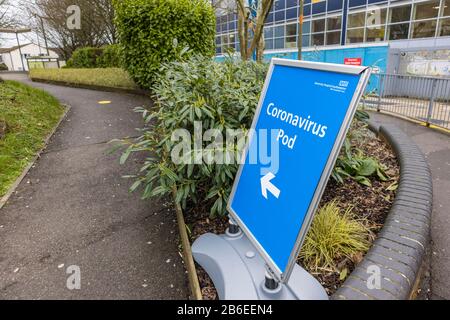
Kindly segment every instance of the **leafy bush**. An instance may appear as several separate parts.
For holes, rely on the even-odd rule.
[[[88,47],[80,48],[74,51],[72,56],[67,63],[66,68],[119,68],[123,65],[122,62],[122,53],[120,45],[114,44],[115,45],[110,45],[100,48]]]
[[[138,84],[144,88],[150,88],[156,78],[162,63],[173,61],[184,47],[188,47],[195,53],[210,56],[214,55],[215,19],[215,13],[209,1],[205,0],[113,0],[116,16],[115,20],[121,45],[124,51],[124,64],[130,74]]]
[[[351,207],[342,213],[336,202],[332,201],[320,209],[314,218],[300,253],[299,257],[303,264],[311,271],[316,271],[319,269],[330,269],[333,271],[337,271],[336,261],[345,257],[351,259],[358,254],[367,252],[370,245],[369,239],[370,231],[366,226],[365,222],[352,216]]]
[[[142,113],[147,124],[154,118],[157,124],[143,129],[142,136],[135,141],[129,141],[130,145],[120,158],[123,164],[132,152],[146,151],[150,153],[143,166],[140,174],[131,188],[132,191],[143,185],[143,198],[172,194],[173,186],[177,187],[176,201],[186,207],[187,201],[206,203],[212,215],[226,215],[226,206],[238,165],[213,165],[203,162],[199,164],[174,164],[171,158],[171,152],[179,142],[170,140],[175,129],[187,129],[192,137],[194,133],[194,121],[200,121],[204,131],[215,127],[225,134],[226,129],[245,129],[250,128],[267,70],[267,66],[255,63],[229,60],[223,63],[218,63],[207,57],[193,56],[188,61],[163,64],[162,72],[152,89],[155,94],[155,108],[153,113],[141,108],[137,110]]]
[[[4,63],[0,63],[0,71],[7,71],[8,69],[7,65]]]
[[[364,155],[363,151],[354,146],[352,142],[353,139],[359,139],[360,131],[356,128],[350,129],[350,131],[345,141],[344,146],[339,157],[338,158],[332,174],[333,179],[340,183],[344,183],[346,178],[350,178],[365,186],[371,186],[370,177],[376,177],[382,181],[387,181],[388,179],[385,172],[385,167],[376,159]]]
[[[122,67],[122,53],[120,45],[116,44],[112,45],[110,45],[103,48],[103,52],[102,53],[97,59],[96,63],[98,68],[118,68]]]
[[[103,54],[103,49],[99,48],[88,47],[80,48],[75,50],[71,58],[67,62],[67,68],[97,68],[97,59]]]

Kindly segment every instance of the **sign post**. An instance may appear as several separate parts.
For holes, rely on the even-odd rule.
[[[323,287],[295,263],[344,140],[370,75],[370,68],[357,66],[329,64],[281,59],[273,59],[271,63],[244,154],[245,162],[240,166],[228,204],[228,210],[233,220],[242,230],[240,237],[244,237],[248,244],[241,244],[247,249],[252,248],[269,271],[271,276],[281,284],[280,289],[291,293],[279,297],[303,299],[307,289],[318,294],[311,299],[323,297]],[[227,284],[227,277],[224,264],[230,263],[217,261],[223,259],[217,255],[217,248],[206,248],[211,246],[211,236],[204,235],[208,240],[208,244],[202,244],[201,237],[193,246],[194,256],[201,265],[205,264],[217,287],[215,279],[225,287],[222,291],[231,290],[232,284]],[[226,241],[239,252],[235,240],[227,240],[225,235],[221,240]],[[213,264],[220,265],[220,277],[215,270],[210,270]],[[245,258],[246,254],[239,258],[247,269],[249,263]],[[261,298],[266,295],[256,292],[256,297]],[[230,273],[237,272],[235,263]],[[252,273],[247,277],[256,278]]]

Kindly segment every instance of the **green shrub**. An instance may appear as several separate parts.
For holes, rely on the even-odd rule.
[[[150,88],[158,73],[162,63],[175,60],[181,50],[187,46],[193,53],[209,56],[214,55],[215,19],[215,13],[209,1],[205,0],[113,0],[116,16],[115,20],[121,45],[124,51],[124,63],[127,70],[136,82],[144,88]]]
[[[351,259],[358,254],[367,252],[370,245],[369,236],[371,231],[366,227],[367,223],[352,216],[351,207],[342,213],[336,202],[333,201],[320,208],[313,221],[307,235],[299,256],[303,264],[311,271],[316,271],[320,269],[331,269],[331,271],[337,271],[336,261],[345,257]]]
[[[120,45],[116,44],[112,45],[110,45],[103,48],[103,52],[102,53],[97,59],[97,67],[100,68],[118,68],[122,67],[122,53]]]
[[[7,65],[4,63],[0,63],[0,71],[7,71],[8,69]]]
[[[204,162],[200,164],[174,164],[171,157],[172,150],[179,142],[171,140],[173,131],[182,128],[194,135],[194,121],[200,121],[204,132],[215,127],[225,134],[226,129],[249,129],[252,121],[267,70],[267,66],[255,63],[228,60],[224,63],[218,63],[207,57],[194,56],[185,62],[174,62],[163,65],[163,72],[157,79],[152,89],[155,94],[155,105],[152,113],[145,109],[137,109],[142,112],[147,124],[154,118],[156,124],[143,130],[142,136],[135,141],[130,142],[128,149],[122,154],[121,163],[125,162],[131,152],[147,151],[149,154],[136,181],[131,188],[132,192],[143,185],[143,198],[172,194],[173,186],[177,187],[176,201],[185,207],[188,202],[200,202],[210,208],[211,215],[226,215],[226,206],[238,165],[211,165]],[[204,149],[209,143],[204,143]]]
[[[339,183],[344,183],[346,178],[350,178],[365,186],[371,186],[372,184],[369,178],[374,177],[382,181],[386,181],[389,180],[385,171],[386,168],[375,158],[366,156],[363,151],[357,148],[352,140],[357,140],[362,139],[360,130],[353,127],[349,132],[332,173],[332,178]]]
[[[85,48],[80,48],[74,51],[71,58],[67,62],[67,68],[97,68],[97,59],[101,56],[103,52],[103,48],[83,47]]]

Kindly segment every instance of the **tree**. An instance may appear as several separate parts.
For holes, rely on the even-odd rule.
[[[0,28],[6,28],[15,26],[15,22],[13,18],[9,15],[10,3],[6,0],[0,0]]]
[[[238,36],[240,44],[240,52],[242,60],[249,60],[256,49],[257,53],[257,60],[261,61],[264,48],[263,31],[264,23],[275,0],[258,0],[257,2],[250,0],[236,0],[238,19]],[[256,8],[251,6],[255,4],[256,4]],[[257,14],[252,15],[252,11]],[[250,37],[250,30],[252,34]]]
[[[116,43],[116,32],[114,24],[114,10],[112,6],[111,0],[35,0],[33,4],[28,4],[28,12],[30,19],[34,24],[34,27],[40,35],[46,34],[49,44],[60,49],[64,58],[68,59],[77,48],[86,46],[95,47]],[[79,6],[81,14],[80,17],[81,21],[80,28],[69,28],[67,22],[70,15],[68,8],[74,5]]]

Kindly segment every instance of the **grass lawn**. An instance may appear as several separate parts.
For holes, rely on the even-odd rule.
[[[45,139],[58,122],[64,111],[58,100],[45,92],[14,81],[0,82],[0,197],[4,195],[13,182],[17,179],[36,153],[43,147]]]
[[[129,89],[136,89],[138,88],[125,70],[118,68],[87,69],[77,69],[67,68],[65,69],[32,69],[30,73],[30,78],[64,82],[71,84],[88,85],[116,88]]]

